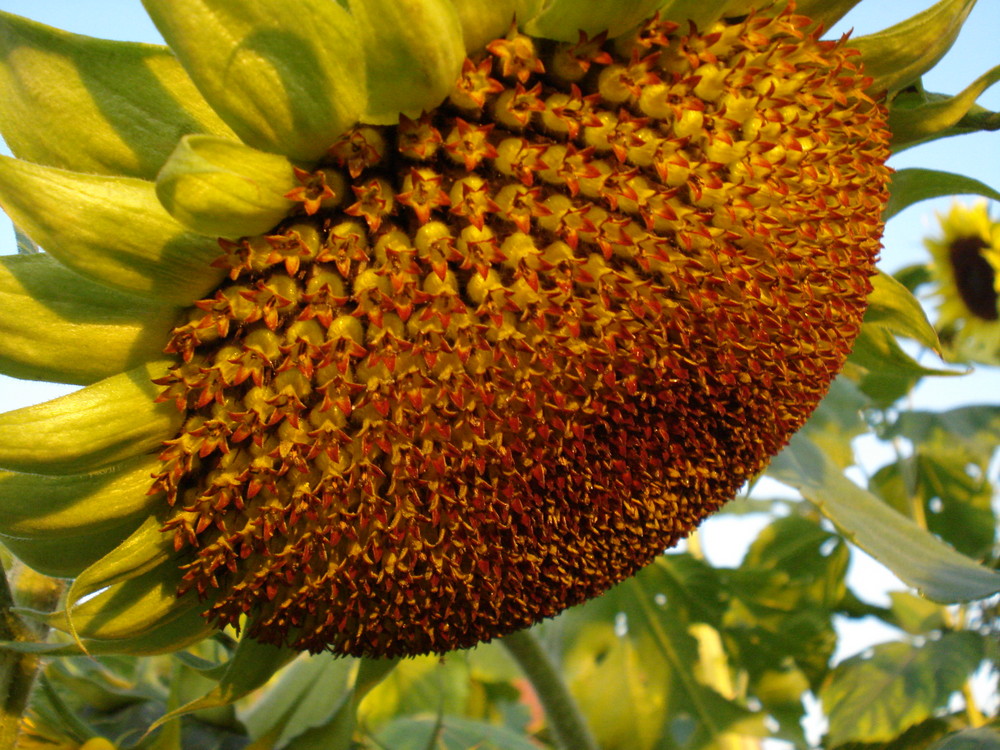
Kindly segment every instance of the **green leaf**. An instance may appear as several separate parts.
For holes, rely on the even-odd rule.
[[[973,194],[980,195],[996,200],[1000,200],[1000,193],[979,180],[957,174],[934,170],[915,168],[908,168],[894,172],[890,185],[890,198],[883,215],[884,221],[888,220],[906,208],[918,202],[932,198],[960,194]]]
[[[371,686],[366,699],[359,709],[358,718],[363,725],[377,725],[397,715],[436,712],[440,710],[449,713],[461,713],[466,705],[470,690],[468,666],[463,659],[429,655],[400,661],[386,678]]]
[[[861,50],[865,73],[873,78],[872,90],[895,92],[915,82],[941,59],[954,42],[976,0],[940,0],[931,7],[896,25],[875,34],[852,39],[851,46]]]
[[[847,593],[845,578],[850,556],[846,544],[814,521],[796,515],[775,521],[763,530],[751,546],[739,569],[725,572],[723,576],[730,603],[723,622],[723,631],[740,657],[740,662],[754,679],[782,665],[795,665],[813,686],[818,685],[836,646],[836,637],[832,617]]]
[[[702,747],[732,732],[756,730],[763,717],[719,693],[696,677],[701,663],[698,640],[692,636],[686,616],[717,618],[710,574],[692,567],[686,571],[658,561],[597,599],[563,613],[553,624],[572,634],[565,647],[562,660],[571,691],[585,713],[602,748],[638,749],[655,747],[676,731],[686,735],[685,748]],[[698,579],[708,581],[705,609],[698,609],[686,601]],[[668,719],[682,715],[690,717],[694,725],[677,727]],[[619,686],[609,692],[608,685]]]
[[[162,207],[156,197],[154,184],[141,179],[77,173],[0,156],[0,204],[14,222],[47,252],[69,268],[108,286],[174,303],[186,304],[208,293],[225,276],[223,272],[209,267],[209,263],[221,254],[215,239],[186,232]]]
[[[762,717],[718,693],[704,670],[712,668],[702,661],[699,643],[682,617],[683,609],[675,610],[670,604],[678,598],[676,584],[668,570],[657,564],[646,568],[606,594],[562,616],[575,628],[584,625],[607,641],[581,651],[586,642],[573,643],[565,655],[566,672],[572,674],[574,661],[595,665],[570,682],[570,688],[581,703],[602,747],[625,748],[653,747],[676,732],[686,733],[684,728],[676,726],[676,717],[689,716],[695,722],[685,747],[701,748],[732,732],[745,731]],[[629,685],[613,700],[607,689],[608,684]],[[624,616],[625,636],[617,635]],[[697,678],[700,669],[704,679]]]
[[[894,619],[894,623],[907,632],[916,635],[924,635],[941,630],[946,626],[945,611],[941,606],[928,600],[903,591],[888,592],[892,603],[891,610]]]
[[[930,282],[933,277],[927,264],[923,263],[916,263],[904,267],[898,270],[894,274],[894,278],[901,283],[909,290],[913,292],[921,286]]]
[[[713,716],[715,724],[726,729],[720,736],[715,729],[700,723],[694,725],[692,735],[685,741],[685,746],[692,749],[706,749],[715,748],[735,742],[745,743],[744,738],[755,738],[759,740],[769,735],[764,714],[760,711],[751,711],[731,699],[726,698],[714,690],[705,690],[705,704],[708,711]],[[689,722],[688,717],[676,717],[672,720],[674,737],[678,735],[677,725]]]
[[[641,633],[632,633],[633,619],[628,619],[630,630],[626,638],[616,634],[613,620],[577,623],[573,630],[573,642],[563,655],[562,664],[568,687],[587,720],[600,747],[612,750],[629,747],[644,750],[654,747],[657,740],[666,730],[665,721],[673,711],[670,693],[673,677],[671,665],[665,660],[640,623]],[[684,668],[692,670],[697,658],[697,642],[679,626],[667,625],[677,635],[672,645],[684,654]],[[706,690],[689,674],[694,689],[702,693]],[[723,727],[712,718],[710,727]]]
[[[952,97],[941,98],[937,97],[912,107],[899,106],[898,100],[890,110],[889,125],[892,136],[891,145],[894,152],[899,152],[910,146],[929,140],[947,131],[958,123],[971,109],[980,95],[991,86],[1000,80],[1000,64],[985,73],[960,93]]]
[[[163,206],[179,223],[200,234],[235,238],[267,232],[287,216],[295,202],[283,197],[298,184],[291,163],[284,157],[259,151],[237,142],[212,136],[188,136],[181,140],[158,176],[156,184],[156,193]]]
[[[13,377],[79,384],[89,384],[153,361],[161,361],[169,330],[175,323],[180,310],[169,304],[160,304],[98,284],[65,268],[47,254],[0,256],[0,308],[5,312],[0,318],[0,371]],[[18,438],[17,434],[5,434],[0,440],[3,446]]]
[[[862,415],[863,410],[870,408],[873,403],[860,389],[856,384],[844,375],[840,375],[833,381],[827,394],[814,411],[802,429],[835,463],[844,468],[853,464],[855,459],[851,442],[853,438],[868,431],[869,427]]]
[[[244,142],[258,149],[304,161],[317,160],[342,133],[357,122],[366,105],[366,60],[355,22],[343,7],[329,0],[258,0],[236,3],[226,0],[143,0],[148,13],[206,100]]]
[[[477,750],[544,750],[537,740],[502,726],[497,726],[481,721],[454,716],[444,716],[439,720],[433,717],[425,718],[402,717],[394,720],[377,731],[374,736],[380,746],[394,750],[469,750],[473,747]]]
[[[70,394],[47,402],[0,414],[0,466],[17,471],[45,474],[62,474],[90,471],[124,459],[154,451],[177,432],[184,418],[173,403],[154,403],[160,389],[150,381],[166,373],[168,362],[158,361],[110,377]]]
[[[319,750],[349,750],[356,723],[355,717],[358,703],[396,666],[396,660],[346,659],[324,654],[315,656],[302,655],[291,664],[242,717],[251,737],[262,746],[304,750],[315,747]]]
[[[1000,405],[982,404],[935,412],[911,410],[901,412],[893,423],[886,427],[885,438],[903,437],[917,444],[922,444],[930,441],[949,446],[959,445],[983,464],[989,461],[1000,438]]]
[[[168,713],[159,719],[150,727],[150,731],[170,721],[195,711],[229,705],[265,684],[269,680],[284,666],[294,659],[300,653],[292,649],[265,644],[249,638],[242,638],[239,643],[232,657],[221,669],[221,675],[217,686],[204,696]]]
[[[910,512],[910,505],[914,498],[923,510],[928,530],[955,547],[958,551],[974,559],[988,558],[994,544],[997,526],[992,507],[993,487],[987,479],[987,463],[979,464],[979,476],[971,476],[967,468],[975,461],[963,450],[943,445],[917,444],[914,455],[884,467],[877,472],[870,482],[870,489],[905,514]]]
[[[1000,591],[1000,573],[986,569],[953,549],[852,482],[813,444],[801,434],[791,438],[789,446],[772,461],[768,475],[797,489],[834,523],[844,536],[885,565],[905,582],[933,600],[949,603],[981,599]]]
[[[1000,730],[985,727],[969,728],[946,736],[933,744],[929,750],[1000,750]]]
[[[288,750],[351,750],[356,746],[353,739],[357,722],[356,718],[358,707],[369,691],[376,687],[396,667],[398,659],[361,659],[353,688],[340,702],[332,716],[322,724],[308,729],[295,737],[288,746]]]
[[[150,750],[184,750],[184,739],[188,746],[203,746],[191,737],[190,729],[192,724],[205,723],[218,727],[227,727],[237,730],[241,735],[245,735],[245,729],[236,716],[235,706],[229,705],[205,709],[191,713],[187,732],[182,732],[181,722],[172,722],[159,730],[156,742]],[[172,676],[164,710],[172,710],[202,695],[214,687],[215,681],[200,670],[190,666],[180,659],[175,659],[172,665]],[[219,643],[205,643],[201,646],[216,647],[216,652],[223,652]],[[148,722],[143,722],[144,729]]]
[[[190,133],[209,133],[225,136],[233,134],[210,108],[169,50],[161,46],[101,40],[69,33],[9,14],[0,12],[0,118],[0,131],[14,154],[25,160],[78,172],[139,177],[152,180],[180,137]]]
[[[740,566],[744,570],[779,572],[784,584],[775,588],[767,598],[757,596],[758,602],[793,611],[807,603],[831,610],[846,594],[845,576],[848,559],[846,548],[838,538],[815,522],[799,516],[790,516],[776,520],[763,530],[753,542]]]
[[[275,746],[283,747],[293,738],[304,731],[323,724],[330,719],[349,692],[351,674],[357,666],[356,660],[348,658],[335,658],[327,653],[313,656],[304,654],[290,664],[241,717],[251,739],[259,742],[263,739]]]
[[[852,368],[861,368],[862,372],[855,377],[861,389],[877,406],[888,407],[907,394],[923,376],[958,376],[966,373],[959,370],[948,370],[924,367],[906,352],[900,345],[891,331],[880,325],[868,324],[863,326],[848,360],[849,368],[844,371],[849,374]]]
[[[982,637],[969,631],[948,634],[919,646],[896,642],[875,646],[870,657],[860,656],[845,661],[836,668],[819,695],[829,719],[829,730],[825,744],[834,747],[850,741],[869,743],[890,741],[912,726],[932,716],[937,710],[945,707],[952,693],[958,690],[976,669],[983,657]]]
[[[715,569],[705,562],[687,553],[672,553],[657,558],[649,569],[648,576],[656,579],[655,587],[666,597],[666,605],[674,616],[688,622],[703,622],[717,627],[721,621],[725,606],[721,580]]]
[[[916,297],[904,286],[890,275],[881,271],[872,279],[873,291],[868,298],[868,307],[864,319],[865,324],[880,326],[898,335],[911,338],[936,352],[941,349],[937,334]]]
[[[362,121],[383,124],[396,124],[400,111],[414,118],[434,109],[446,98],[458,79],[466,53],[460,19],[451,0],[350,0],[349,7],[364,46],[367,63],[367,106]]]

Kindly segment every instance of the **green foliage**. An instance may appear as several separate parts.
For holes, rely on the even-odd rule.
[[[886,643],[875,647],[870,656],[866,654],[844,661],[830,674],[819,695],[828,708],[830,723],[827,745],[835,747],[851,741],[871,743],[888,741],[945,707],[950,696],[961,689],[969,674],[977,668],[983,656],[982,637],[970,631],[947,634],[919,645],[903,642]]]
[[[892,178],[891,197],[884,213],[884,219],[888,220],[904,209],[918,202],[932,198],[960,194],[968,194],[979,195],[1000,201],[1000,193],[978,180],[961,175],[940,171],[916,168],[910,168],[897,171]]]

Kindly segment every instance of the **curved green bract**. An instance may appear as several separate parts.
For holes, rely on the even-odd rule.
[[[120,544],[135,528],[138,521],[132,517],[114,525],[85,532],[69,538],[44,536],[28,537],[11,537],[0,535],[0,542],[29,567],[42,574],[57,578],[73,578],[94,564]]]
[[[133,178],[86,174],[43,166],[7,157],[0,157],[0,204],[15,224],[36,243],[66,266],[105,285],[175,303],[186,304],[205,295],[222,279],[223,273],[208,266],[220,253],[216,239],[187,232],[170,216],[157,200],[154,183]]]
[[[70,610],[92,594],[154,571],[174,567],[169,564],[173,551],[170,535],[164,534],[161,530],[162,522],[150,515],[138,528],[111,551],[78,576],[67,594],[66,610]]]
[[[478,51],[491,41],[502,36],[511,28],[512,20],[517,19],[523,23],[536,16],[542,5],[542,0],[451,0],[456,9],[462,29],[466,49],[469,53]]]
[[[81,603],[53,613],[40,613],[22,610],[17,611],[45,622],[49,625],[82,639],[115,640],[138,638],[158,624],[165,624],[175,620],[192,611],[200,611],[206,606],[193,595],[178,598],[175,593],[182,574],[173,563],[168,562],[134,577],[114,584]]]
[[[224,136],[233,134],[206,103],[174,56],[166,47],[104,40],[73,34],[0,11],[0,131],[14,154],[25,160],[81,172],[154,178],[179,138],[190,133],[210,133]]]
[[[143,455],[96,472],[64,475],[44,475],[0,471],[0,534],[13,537],[41,537],[64,539],[131,522],[134,527],[163,501],[162,495],[149,494],[152,474],[160,464],[154,455]]]
[[[367,107],[362,119],[367,122],[393,124],[398,121],[400,112],[415,117],[438,106],[447,96],[459,76],[466,53],[460,20],[451,0],[351,0],[349,5],[365,49],[368,67],[367,82]]]
[[[926,99],[915,106],[900,106],[903,96],[898,97],[889,113],[889,123],[892,134],[892,148],[895,153],[923,142],[951,134],[951,129],[955,126],[975,107],[976,101],[981,94],[1000,80],[1000,64],[990,69],[960,93],[951,97],[944,97],[920,93]]]
[[[699,29],[706,29],[714,22],[727,15],[741,15],[747,12],[747,3],[743,0],[665,0],[660,3],[659,13],[661,19],[681,24],[682,29],[687,29],[692,22]]]
[[[42,474],[59,474],[85,472],[125,459],[151,452],[176,433],[184,419],[173,403],[154,403],[160,389],[151,380],[165,374],[169,362],[156,361],[107,378],[68,395],[40,404],[0,414],[0,466],[15,471]]]
[[[875,34],[859,37],[851,41],[851,46],[861,51],[865,73],[873,78],[872,91],[893,93],[915,82],[941,59],[955,41],[976,0],[940,0],[936,4],[898,24]]]
[[[663,0],[620,0],[614,3],[603,0],[553,0],[535,17],[523,26],[524,30],[531,35],[568,42],[578,42],[580,30],[592,37],[606,31],[611,38],[625,33],[650,17],[663,4]]]
[[[157,177],[156,194],[163,206],[177,222],[200,234],[235,239],[243,236],[266,233],[286,216],[295,203],[284,196],[298,185],[293,166],[285,157],[260,151],[238,142],[211,136],[187,136],[179,143]]]
[[[163,357],[162,349],[179,313],[173,305],[153,302],[100,285],[69,270],[47,255],[0,256],[0,308],[5,312],[0,318],[0,372],[17,378],[43,380],[85,385]],[[0,443],[16,439],[18,435],[5,435]]]
[[[345,130],[355,124],[365,107],[365,59],[355,24],[346,10],[330,0],[258,0],[236,3],[229,0],[143,0],[146,10],[208,103],[245,143],[262,150],[306,161],[316,160]]]

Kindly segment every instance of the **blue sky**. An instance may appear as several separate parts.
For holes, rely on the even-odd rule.
[[[155,42],[162,41],[138,0],[0,0],[0,8],[75,32],[116,39]],[[925,79],[928,90],[955,94],[989,68],[1000,63],[1000,50],[995,43],[1000,24],[1000,0],[979,0],[953,49]],[[1000,188],[1000,133],[987,133],[946,140],[910,150],[892,161],[896,168],[917,166],[961,172]],[[887,227],[882,265],[889,272],[923,258],[922,237],[934,230],[934,212],[946,210],[950,200],[928,201],[899,214]],[[969,378],[936,379],[921,388],[916,403],[938,407],[994,399],[1000,394],[1000,372],[982,371]],[[834,36],[853,28],[855,35],[877,32],[931,5],[933,0],[901,0],[889,3],[878,0],[865,0],[830,32]],[[52,398],[67,390],[64,386],[13,381],[0,377],[0,411]],[[13,233],[6,218],[0,215],[0,254],[16,252]],[[985,93],[979,102],[990,109],[1000,109],[1000,84]]]

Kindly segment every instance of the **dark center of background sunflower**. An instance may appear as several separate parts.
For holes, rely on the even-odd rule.
[[[981,252],[990,246],[979,236],[958,237],[949,246],[949,257],[953,271],[957,290],[962,300],[970,312],[978,318],[988,321],[997,321],[1000,317],[998,306],[998,293],[996,289],[996,276],[993,267]]]

